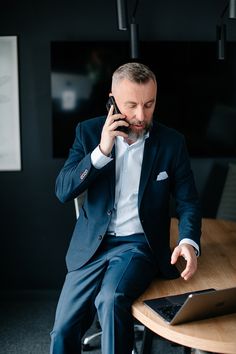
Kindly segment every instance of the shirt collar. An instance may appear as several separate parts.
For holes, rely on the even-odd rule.
[[[148,138],[149,138],[150,133],[148,130],[148,132],[143,135],[144,136],[139,137],[137,141],[134,143],[135,145],[141,143],[147,139]],[[116,139],[117,139],[119,143],[127,144],[124,140],[124,138],[120,136],[117,136]],[[131,146],[134,144],[130,145]]]

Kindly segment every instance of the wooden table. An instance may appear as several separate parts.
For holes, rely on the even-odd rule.
[[[203,219],[201,244],[202,246],[202,254],[198,260],[198,270],[191,280],[185,281],[181,278],[170,280],[156,279],[153,282],[142,296],[134,303],[132,308],[133,316],[149,329],[164,338],[187,347],[191,347],[218,353],[227,353],[236,354],[236,313],[205,320],[198,321],[172,326],[166,323],[156,314],[149,309],[143,304],[143,300],[168,295],[173,295],[186,292],[208,288],[212,288],[221,289],[236,286],[236,222],[212,219]],[[171,225],[171,242],[174,246],[178,231],[177,220],[173,219]]]

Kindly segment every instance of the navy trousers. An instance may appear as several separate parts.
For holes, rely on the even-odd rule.
[[[133,302],[148,286],[156,274],[156,269],[154,258],[143,234],[138,234],[125,237],[105,236],[101,246],[89,262],[79,269],[68,273],[60,296],[56,312],[55,322],[51,335],[51,354],[81,354],[81,339],[92,324],[96,311],[97,311],[102,331],[102,354],[131,354],[133,347],[134,332],[133,319],[131,313],[131,306]]]

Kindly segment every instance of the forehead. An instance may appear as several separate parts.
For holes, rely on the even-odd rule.
[[[130,81],[126,79],[123,79],[115,84],[112,88],[112,91],[114,95],[119,96],[125,96],[127,100],[128,98],[133,99],[137,98],[141,96],[144,100],[152,99],[156,94],[157,90],[157,87],[156,82],[154,82],[151,78],[148,82],[144,83],[137,83]]]

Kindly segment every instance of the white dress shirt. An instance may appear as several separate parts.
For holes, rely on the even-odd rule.
[[[138,214],[138,195],[141,171],[145,141],[149,136],[149,132],[147,134],[140,138],[134,143],[130,145],[125,141],[123,137],[116,137],[115,143],[116,161],[116,170],[115,201],[111,220],[108,228],[108,232],[117,236],[125,236],[138,233],[144,233]],[[98,145],[91,154],[91,160],[94,167],[98,169],[103,167],[113,159],[103,154]],[[179,243],[187,243],[192,245],[199,254],[199,247],[193,240],[186,238]]]

